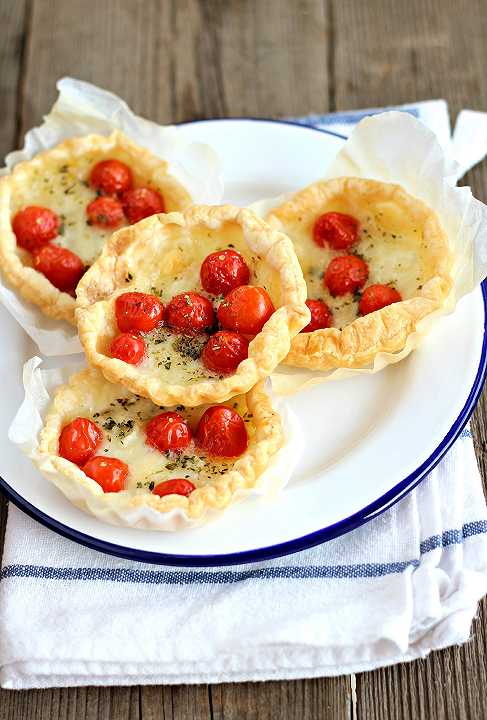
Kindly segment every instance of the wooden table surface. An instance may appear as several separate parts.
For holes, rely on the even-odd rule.
[[[208,117],[247,115],[273,117],[386,105],[442,97],[449,102],[453,120],[462,107],[487,110],[487,5],[484,0],[368,0],[158,0],[0,0],[0,156],[19,146],[24,132],[39,122],[56,97],[55,81],[66,74],[91,81],[122,96],[136,112],[161,123]],[[214,718],[224,720],[245,718],[405,720],[411,718],[487,719],[485,680],[487,648],[487,604],[483,602],[473,628],[471,641],[461,647],[434,653],[425,660],[368,673],[329,679],[208,686],[55,689],[38,691],[0,691],[0,720],[33,718],[45,720],[107,720]],[[476,446],[485,481],[487,466],[487,396],[485,392],[473,417]],[[485,162],[466,178],[477,196],[487,201],[487,166]],[[0,511],[0,529],[2,538],[6,514],[4,500]]]

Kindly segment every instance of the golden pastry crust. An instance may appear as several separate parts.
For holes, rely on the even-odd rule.
[[[31,255],[17,245],[11,222],[12,215],[21,208],[17,205],[17,199],[20,194],[23,200],[21,206],[41,204],[56,211],[55,203],[48,183],[40,199],[38,192],[30,192],[33,179],[38,180],[39,176],[49,177],[49,171],[70,164],[75,168],[88,156],[91,164],[110,157],[118,157],[129,164],[137,183],[149,184],[163,194],[167,211],[182,210],[191,204],[190,196],[177,180],[169,174],[167,163],[134,143],[123,133],[117,130],[107,136],[93,134],[68,139],[60,144],[35,156],[32,160],[19,163],[10,174],[0,178],[0,259],[2,271],[8,282],[27,300],[40,307],[43,313],[56,319],[63,319],[75,325],[75,299],[68,294],[60,291],[43,275],[31,267]],[[103,234],[111,235],[110,231]]]
[[[78,286],[78,307],[76,313],[80,338],[90,363],[100,369],[108,380],[121,383],[137,394],[147,397],[159,405],[183,404],[193,406],[211,402],[222,402],[238,394],[245,393],[261,379],[268,376],[289,351],[291,340],[309,320],[309,312],[305,304],[306,287],[299,264],[289,239],[247,210],[228,206],[194,206],[185,212],[154,216],[114,234],[106,245],[99,259],[85,275]],[[235,248],[243,254],[251,270],[250,284],[263,285],[269,293],[276,309],[261,331],[250,344],[248,358],[241,362],[234,374],[224,377],[205,375],[190,379],[186,376],[168,373],[161,362],[142,369],[111,357],[107,353],[110,342],[117,333],[114,305],[117,296],[126,291],[150,292],[153,287],[162,288],[163,303],[179,293],[197,289],[201,262],[209,252],[222,248],[224,244]]]
[[[125,490],[117,493],[104,493],[99,485],[74,464],[58,455],[58,442],[61,429],[76,416],[86,417],[95,415],[95,422],[100,422],[97,415],[108,405],[128,401],[128,406],[124,417],[130,417],[131,402],[140,402],[126,388],[106,382],[99,370],[88,368],[72,376],[67,384],[58,389],[47,415],[39,439],[39,450],[34,460],[43,472],[76,504],[103,518],[105,514],[113,520],[112,509],[123,524],[130,524],[130,512],[145,507],[164,513],[180,507],[191,519],[200,518],[209,508],[221,510],[230,504],[238,491],[253,488],[273,457],[283,444],[284,438],[280,416],[273,410],[271,400],[261,381],[244,396],[234,399],[240,411],[248,414],[247,428],[249,436],[248,449],[238,459],[224,462],[224,472],[218,472],[210,479],[191,478],[197,487],[188,497],[173,495],[160,497],[134,483]],[[144,400],[151,408],[142,421],[135,419],[135,431],[142,437],[146,416],[156,416],[161,410]],[[163,458],[162,454],[146,446],[139,437],[138,446],[143,452]],[[137,447],[136,441],[131,444],[124,459],[130,467],[130,447]],[[118,449],[114,443],[109,445],[110,453],[116,455]],[[199,417],[205,408],[198,408]],[[141,462],[135,462],[137,469]]]
[[[452,260],[448,239],[435,213],[422,202],[406,193],[400,186],[372,180],[346,177],[316,183],[295,194],[290,200],[271,210],[267,217],[270,224],[286,233],[293,241],[308,287],[308,297],[324,299],[338,315],[340,326],[299,334],[293,339],[291,349],[284,362],[288,365],[324,371],[337,368],[362,368],[371,364],[379,352],[395,353],[403,349],[420,322],[443,305],[452,287],[450,272]],[[360,253],[369,264],[369,279],[366,285],[392,282],[404,300],[367,315],[357,317],[357,298],[333,299],[323,286],[321,276],[315,272],[316,266],[323,271],[331,258],[348,252],[319,248],[312,239],[313,225],[320,215],[330,211],[347,213],[358,219],[361,227],[360,242],[349,251]]]

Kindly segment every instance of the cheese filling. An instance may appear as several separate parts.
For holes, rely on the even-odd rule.
[[[307,285],[308,299],[323,299],[333,312],[333,326],[340,329],[357,319],[361,292],[333,297],[323,283],[324,274],[331,260],[335,257],[347,254],[354,254],[362,258],[368,265],[369,275],[362,291],[368,286],[374,284],[390,285],[399,291],[403,300],[417,296],[422,287],[431,276],[431,257],[424,239],[423,228],[411,218],[397,215],[398,209],[391,203],[385,203],[351,209],[342,203],[333,203],[321,212],[341,212],[350,214],[360,222],[359,241],[347,250],[334,250],[327,246],[321,248],[313,241],[313,227],[318,215],[310,222],[309,217],[281,218],[283,229],[292,239]]]
[[[185,292],[195,292],[206,297],[212,302],[215,314],[224,297],[211,295],[202,289],[200,278],[200,269],[204,260],[210,253],[233,248],[243,256],[250,270],[249,284],[264,287],[277,307],[281,304],[279,288],[275,271],[269,268],[265,262],[251,251],[244,239],[242,229],[236,223],[226,223],[220,230],[196,227],[189,238],[174,226],[174,240],[170,248],[162,258],[150,258],[150,262],[144,257],[129,258],[125,292],[141,292],[157,295],[165,305],[175,296]],[[200,359],[201,353],[208,339],[208,334],[183,335],[166,326],[143,335],[147,350],[147,357],[137,368],[144,375],[160,374],[170,384],[189,384],[211,379],[220,379],[224,377],[207,369]],[[105,344],[105,354],[109,354],[110,337]],[[114,300],[111,305],[114,313]]]
[[[96,452],[98,456],[114,457],[126,463],[130,469],[125,490],[134,495],[151,492],[157,484],[169,479],[181,478],[189,480],[198,488],[215,482],[233,468],[233,459],[210,458],[205,452],[195,446],[194,440],[183,452],[161,452],[146,443],[145,427],[149,420],[160,413],[171,410],[177,412],[187,421],[193,432],[206,407],[188,408],[181,406],[174,408],[157,407],[149,400],[133,395],[114,399],[104,407],[91,412],[85,407],[82,416],[93,420],[103,432],[103,442]],[[240,413],[246,424],[247,433],[250,439],[255,431],[251,415],[248,411],[243,397],[233,399],[226,404]]]

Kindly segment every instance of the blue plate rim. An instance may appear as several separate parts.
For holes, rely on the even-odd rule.
[[[346,533],[370,521],[399,501],[433,470],[458,438],[468,421],[475,407],[487,375],[487,279],[481,285],[484,308],[484,329],[482,347],[479,365],[474,382],[466,401],[456,420],[441,442],[429,457],[417,469],[372,503],[347,518],[321,529],[292,540],[261,548],[234,553],[200,556],[160,553],[140,550],[103,541],[76,530],[58,521],[37,508],[22,497],[0,475],[0,489],[11,502],[32,518],[58,534],[91,549],[131,561],[161,565],[185,567],[211,567],[235,565],[259,562],[295,553],[326,542]],[[234,117],[230,118],[201,119],[177,124],[184,125],[222,120],[244,120],[292,125],[346,139],[338,133],[292,121],[277,120],[271,118]]]

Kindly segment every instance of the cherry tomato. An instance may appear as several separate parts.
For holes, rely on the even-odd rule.
[[[141,187],[126,191],[122,196],[122,200],[126,216],[130,223],[135,223],[147,217],[155,214],[164,212],[165,208],[164,201],[159,192],[150,188]]]
[[[36,270],[41,273],[58,289],[63,292],[73,292],[85,271],[85,267],[82,261],[76,254],[65,248],[50,243],[33,253],[33,265]]]
[[[93,168],[90,175],[90,185],[105,195],[114,195],[119,194],[128,190],[132,187],[133,181],[132,173],[129,167],[124,163],[115,159],[109,159],[97,163]]]
[[[119,226],[125,219],[123,207],[120,201],[113,197],[101,196],[95,199],[87,205],[86,210],[89,223],[101,227],[109,227],[111,228]]]
[[[379,284],[371,285],[365,289],[359,303],[359,310],[360,314],[365,315],[380,309],[388,305],[398,302],[402,300],[401,296],[398,291],[391,287]]]
[[[105,493],[110,492],[118,492],[124,489],[129,470],[127,464],[117,458],[101,456],[95,456],[86,463],[82,468],[85,474],[97,482],[102,488]]]
[[[175,412],[165,412],[156,416],[150,420],[146,427],[146,443],[162,452],[173,451],[180,451],[186,448],[190,443],[192,439],[192,433],[187,423],[181,415]]]
[[[121,332],[148,332],[154,329],[164,321],[164,306],[157,297],[149,294],[138,292],[127,292],[120,295],[116,298],[115,305],[115,313],[118,326]]]
[[[101,429],[92,421],[86,418],[78,417],[65,426],[64,426],[60,434],[59,441],[59,455],[64,458],[80,466],[85,464],[94,455],[102,440],[103,435]]]
[[[241,285],[246,285],[250,277],[250,272],[245,260],[240,253],[230,249],[226,249],[218,252],[214,252],[207,256],[203,262],[200,271],[201,282],[204,289],[208,292],[216,295],[221,294],[225,295],[231,290]]]
[[[194,484],[187,479],[171,479],[160,483],[154,487],[152,493],[161,497],[168,495],[175,494],[188,497],[196,488]]]
[[[234,289],[228,294],[220,305],[218,311],[218,318],[223,328],[249,335],[256,335],[261,331],[263,326],[275,311],[272,301],[264,288],[248,285],[244,285]]]
[[[166,315],[167,324],[178,332],[187,333],[201,332],[212,327],[214,323],[214,310],[211,302],[205,297],[193,292],[186,292],[173,297],[167,306]]]
[[[350,215],[336,212],[329,212],[322,215],[316,220],[313,230],[313,238],[316,244],[320,247],[327,245],[336,250],[342,250],[347,249],[358,241],[359,225],[358,221]]]
[[[234,332],[226,331],[220,331],[211,336],[203,350],[201,357],[203,364],[211,371],[224,374],[235,372],[239,364],[248,357],[248,351],[249,341],[242,335]]]
[[[225,406],[212,406],[206,410],[199,421],[196,433],[196,443],[211,456],[232,458],[239,456],[246,450],[248,443],[247,433],[243,419],[236,411]]]
[[[19,246],[31,252],[39,249],[57,236],[60,225],[59,217],[54,212],[49,209],[37,206],[29,206],[16,213],[12,221],[12,228]]]
[[[311,312],[311,321],[301,332],[309,333],[319,329],[324,329],[330,327],[332,322],[332,312],[326,303],[321,300],[307,300],[306,303]]]
[[[334,258],[329,264],[325,272],[323,282],[333,296],[339,296],[355,292],[361,288],[365,283],[368,277],[368,266],[362,259],[354,255],[342,255]]]
[[[112,357],[133,365],[140,365],[146,354],[146,346],[144,340],[139,336],[129,333],[123,333],[114,338],[110,345],[109,352]]]

